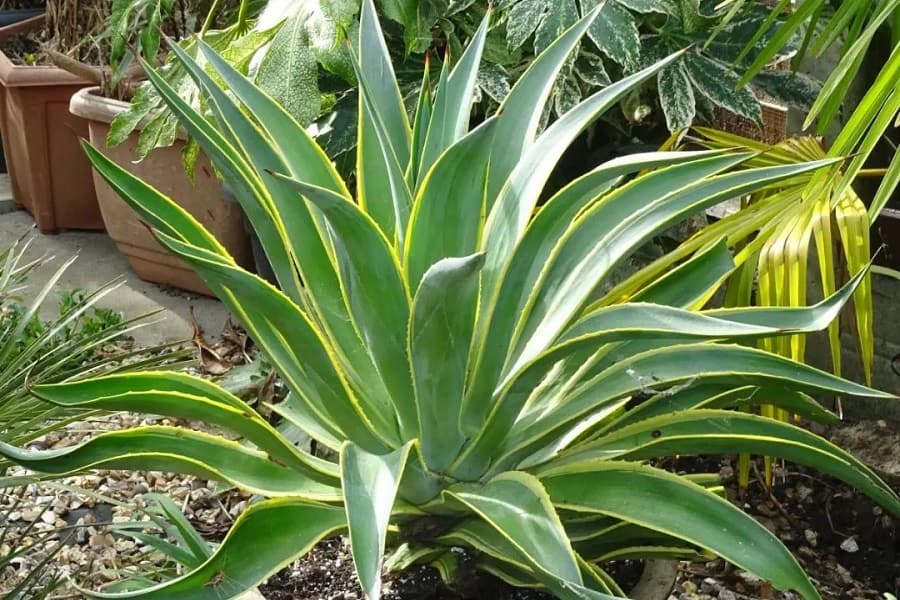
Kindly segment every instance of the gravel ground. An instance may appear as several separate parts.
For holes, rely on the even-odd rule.
[[[234,491],[216,494],[216,484],[193,477],[150,472],[98,471],[93,474],[66,478],[54,484],[32,484],[27,487],[26,501],[10,515],[12,529],[21,529],[34,522],[32,539],[42,532],[58,532],[0,575],[0,592],[10,588],[35,567],[62,538],[66,544],[54,557],[51,564],[68,579],[68,597],[80,597],[73,585],[99,589],[134,572],[173,568],[162,554],[115,531],[116,524],[149,520],[142,510],[144,494],[164,493],[174,500],[197,528],[208,540],[220,540],[234,519],[247,505],[249,498]],[[683,460],[668,466],[680,471],[706,471],[720,469],[732,499],[780,537],[793,551],[827,600],[861,599],[883,600],[885,592],[897,594],[900,583],[900,540],[896,523],[868,500],[839,482],[796,467],[778,471],[778,483],[771,494],[754,482],[743,499],[738,497],[729,460]],[[260,589],[271,600],[355,600],[363,597],[354,577],[346,540],[338,538],[322,542],[307,556],[277,574]],[[706,563],[682,563],[681,575],[670,600],[798,600],[796,594],[779,592],[759,579],[717,560]],[[386,597],[396,600],[415,600],[477,597],[495,600],[540,600],[548,596],[512,588],[471,574],[477,592],[452,593],[442,586],[434,570],[420,569],[387,579]],[[847,425],[829,434],[849,446],[864,445],[858,452],[873,461],[876,469],[889,481],[897,473],[896,448],[900,447],[900,434],[880,422]],[[122,413],[95,419],[47,436],[34,444],[40,448],[65,448],[99,432],[151,424],[203,426],[199,424]],[[10,507],[15,499],[8,494],[0,498],[0,507]],[[24,470],[14,466],[8,475],[27,475]],[[866,450],[875,441],[878,448]]]

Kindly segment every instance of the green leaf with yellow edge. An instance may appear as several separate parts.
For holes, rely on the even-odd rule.
[[[677,476],[652,467],[627,463],[618,464],[601,462],[562,469],[557,472],[547,472],[540,477],[554,505],[569,509],[610,515],[681,539],[716,553],[739,567],[766,578],[778,589],[795,590],[808,600],[818,600],[820,596],[791,554],[772,533],[730,503]]]
[[[329,358],[327,346],[320,333],[306,315],[281,292],[264,280],[241,269],[224,264],[199,249],[183,244],[163,234],[156,235],[162,245],[193,266],[205,281],[223,292],[221,296],[241,323],[266,352],[267,356],[284,379],[287,386],[301,398],[333,436],[341,438],[351,435],[356,442],[372,451],[384,450],[396,434],[385,408],[374,403],[376,399],[368,396],[357,397],[348,388],[342,374]],[[231,297],[253,297],[254,303],[227,302]],[[372,419],[380,422],[380,428],[374,425]]]
[[[333,501],[340,499],[340,488],[316,482],[297,470],[285,466],[264,452],[256,451],[216,436],[175,427],[153,426],[102,434],[78,445],[57,450],[35,451],[25,450],[0,442],[0,455],[36,471],[62,476],[93,469],[120,469],[165,471],[193,475],[226,483],[266,496],[298,496],[314,500]]]
[[[362,588],[369,599],[378,600],[381,592],[381,575],[387,530],[402,475],[406,465],[411,445],[407,445],[387,455],[376,455],[368,453],[348,441],[340,450],[341,485],[355,567]]]
[[[200,378],[173,372],[117,374],[92,379],[35,387],[31,392],[41,399],[68,408],[90,408],[103,410],[140,412],[197,421],[227,429],[247,440],[282,463],[303,472],[307,476],[333,485],[337,483],[338,474],[333,465],[303,452],[286,440],[251,408],[218,386]]]
[[[87,593],[90,597],[111,599],[126,598],[140,598],[148,600],[219,600],[239,594],[255,586],[306,553],[319,541],[337,533],[347,526],[342,508],[312,502],[296,498],[275,498],[253,504],[238,517],[228,534],[210,558],[199,567],[175,579],[141,590],[117,594]]]
[[[457,455],[465,442],[459,428],[446,425],[458,421],[462,401],[477,302],[478,274],[484,260],[484,255],[476,254],[467,257],[443,259],[434,264],[425,274],[415,296],[409,327],[409,348],[422,440],[422,452],[425,463],[434,470],[442,473]]]
[[[613,431],[588,443],[564,452],[546,469],[554,472],[563,471],[570,465],[591,464],[601,460],[645,460],[675,455],[718,454],[727,443],[733,450],[776,456],[811,467],[820,472],[827,473],[851,484],[894,514],[900,514],[900,497],[870,469],[853,456],[821,437],[802,428],[757,416],[734,411],[700,409],[653,417]]]
[[[352,317],[362,339],[367,341],[366,347],[391,396],[402,439],[418,438],[419,429],[406,345],[406,333],[410,312],[410,293],[402,276],[399,260],[392,246],[372,218],[351,201],[326,189],[300,182],[281,175],[272,175],[292,186],[323,213],[333,230],[332,240],[335,246],[343,293]]]

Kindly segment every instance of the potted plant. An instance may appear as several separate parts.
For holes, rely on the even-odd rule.
[[[239,264],[249,264],[252,258],[241,205],[230,201],[209,161],[183,132],[151,86],[135,81],[133,53],[152,61],[165,62],[161,70],[186,103],[196,103],[195,88],[181,68],[170,62],[160,61],[160,41],[158,33],[154,38],[154,11],[162,2],[145,0],[138,11],[133,10],[128,15],[111,14],[106,26],[109,32],[126,30],[141,43],[129,53],[123,45],[112,49],[109,66],[103,69],[57,56],[58,64],[93,81],[96,85],[79,91],[71,98],[70,111],[87,122],[90,141],[118,164],[173,198],[220,240]],[[101,177],[94,173],[96,197],[108,233],[142,279],[206,294],[211,292],[194,272],[158,244],[137,215]],[[193,3],[194,20],[200,24],[198,36],[229,56],[231,62],[246,73],[251,59],[283,28],[284,18],[262,27],[253,21],[249,0],[238,2]],[[195,52],[196,40],[184,34],[178,43],[188,52]],[[143,18],[139,10],[151,13]]]
[[[0,128],[14,201],[32,214],[41,232],[49,233],[64,229],[102,229],[103,225],[96,202],[89,165],[79,150],[78,139],[87,135],[87,124],[67,111],[67,104],[72,94],[89,82],[56,67],[38,62],[41,36],[55,26],[51,15],[40,15],[0,28]]]

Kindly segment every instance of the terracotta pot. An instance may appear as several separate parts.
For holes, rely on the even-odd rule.
[[[41,232],[50,233],[67,229],[104,229],[96,199],[89,164],[79,144],[79,138],[88,136],[87,122],[69,113],[68,106],[71,95],[89,83],[56,67],[16,65],[0,50],[0,130],[15,203],[32,214]],[[13,34],[37,30],[44,26],[45,18],[41,15],[0,29],[0,46]]]
[[[126,142],[113,148],[105,146],[112,119],[128,107],[128,103],[100,96],[95,87],[82,89],[71,98],[70,111],[88,122],[90,142],[118,164],[177,202],[200,222],[224,245],[239,264],[249,264],[250,251],[248,238],[243,226],[243,215],[238,204],[225,201],[221,186],[208,160],[202,154],[198,161],[193,183],[189,180],[182,167],[181,157],[184,141],[179,140],[171,147],[157,149],[141,161],[137,154],[138,132],[133,133]],[[139,217],[99,175],[94,173],[97,198],[107,231],[141,279],[212,296],[208,288],[192,269],[157,243]]]

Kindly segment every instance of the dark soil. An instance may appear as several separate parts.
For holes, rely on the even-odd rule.
[[[269,600],[362,600],[364,595],[356,579],[347,541],[343,538],[333,538],[320,543],[305,557],[290,567],[280,572],[258,589]],[[469,571],[460,583],[460,589],[450,590],[443,583],[437,571],[432,568],[423,566],[395,575],[385,577],[383,597],[387,600],[455,600],[465,598],[490,598],[494,600],[552,600],[552,596],[540,592],[512,587],[494,578],[474,571]],[[460,553],[463,563],[472,559]]]
[[[28,34],[18,33],[10,36],[6,41],[2,49],[14,64],[21,65],[47,64],[46,58],[42,51],[41,42],[37,34]]]
[[[886,592],[900,597],[900,533],[897,522],[864,496],[839,481],[795,465],[776,468],[776,482],[770,493],[754,475],[748,489],[742,494],[737,490],[732,459],[728,458],[682,458],[662,466],[680,472],[721,472],[729,498],[776,534],[790,548],[826,600],[884,600]],[[268,600],[360,600],[364,597],[357,583],[346,539],[336,538],[319,543],[310,554],[273,577],[259,589]],[[779,592],[761,580],[718,559],[707,563],[682,563],[681,575],[669,600],[799,600],[793,592]],[[447,590],[434,568],[420,567],[402,574],[385,577],[385,598],[396,600],[447,600],[485,598],[493,600],[544,600],[552,597],[539,592],[516,589],[490,577],[472,572],[465,573],[463,589]],[[897,456],[900,451],[900,434],[879,421],[843,426],[823,433],[869,461],[877,472],[897,490]],[[627,590],[640,572],[638,563],[604,565]],[[759,459],[757,472],[763,469]]]

